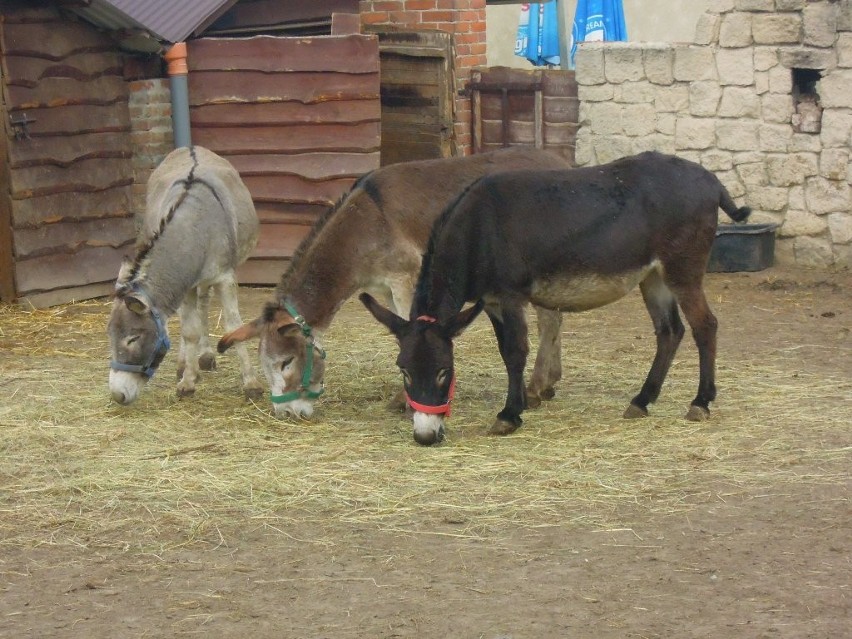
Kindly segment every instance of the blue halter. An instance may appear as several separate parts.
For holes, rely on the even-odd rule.
[[[274,394],[270,395],[271,402],[276,404],[287,403],[301,398],[316,399],[323,393],[323,388],[317,391],[310,390],[310,383],[313,371],[314,351],[316,350],[321,359],[325,359],[326,355],[325,351],[315,344],[311,328],[289,300],[284,300],[284,309],[289,313],[300,328],[307,341],[306,363],[301,380],[301,387],[297,390],[278,395]]]
[[[164,321],[159,311],[151,306],[150,311],[157,330],[157,339],[152,353],[147,362],[143,365],[128,364],[112,360],[110,362],[110,369],[118,371],[122,371],[140,374],[150,379],[154,374],[171,346]]]

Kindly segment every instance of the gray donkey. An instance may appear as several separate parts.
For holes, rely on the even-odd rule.
[[[245,260],[257,243],[258,220],[251,196],[234,167],[227,160],[202,147],[178,148],[169,154],[151,175],[147,185],[146,209],[137,240],[135,259],[124,259],[117,279],[115,298],[108,326],[111,354],[109,385],[112,399],[119,404],[129,404],[137,398],[141,389],[154,374],[170,346],[166,325],[167,319],[179,310],[181,333],[178,367],[177,395],[184,396],[194,393],[199,370],[215,369],[215,354],[208,341],[208,313],[210,290],[215,287],[221,299],[226,330],[233,330],[242,324],[238,309],[235,268]],[[255,374],[245,346],[236,349],[240,360],[244,393],[250,397],[260,397],[263,389]]]

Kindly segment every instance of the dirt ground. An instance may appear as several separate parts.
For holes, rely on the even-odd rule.
[[[102,521],[83,523],[78,493],[87,492],[107,501],[112,490],[91,481],[66,493],[64,487],[91,462],[71,444],[89,451],[85,425],[66,443],[64,430],[87,420],[86,412],[48,422],[54,430],[36,424],[0,441],[0,533],[0,637],[57,637],[462,638],[481,639],[734,637],[748,639],[832,639],[852,636],[852,522],[849,498],[852,447],[852,275],[772,268],[764,272],[708,275],[707,294],[720,321],[719,396],[710,421],[697,427],[682,420],[697,377],[694,352],[686,342],[671,375],[684,371],[683,393],[675,380],[667,385],[649,420],[627,422],[618,418],[642,377],[621,388],[615,369],[584,369],[574,354],[591,353],[601,361],[630,351],[640,336],[648,343],[649,323],[637,295],[583,319],[565,318],[565,374],[551,406],[527,413],[521,431],[496,442],[482,434],[489,423],[464,421],[467,408],[486,400],[499,410],[503,385],[481,392],[468,374],[469,395],[460,397],[447,442],[439,448],[417,448],[402,417],[370,432],[373,463],[392,465],[445,456],[447,473],[455,463],[491,481],[507,516],[483,519],[473,503],[467,511],[408,508],[403,499],[371,510],[374,518],[352,516],[358,505],[314,511],[311,517],[276,514],[275,525],[263,525],[227,489],[186,496],[195,510],[206,509],[212,524],[193,536],[134,491],[156,467],[138,460],[123,466],[112,438],[128,447],[146,426],[127,433],[119,423],[128,414],[104,405],[103,441],[91,451],[133,478],[114,496],[139,515],[130,531],[103,509]],[[599,387],[611,392],[609,442],[629,435],[656,447],[655,438],[678,438],[686,428],[700,428],[714,442],[683,456],[665,482],[677,482],[678,498],[652,481],[645,490],[630,488],[625,456],[606,461],[614,477],[625,474],[624,486],[604,486],[588,498],[557,482],[586,468],[570,459],[541,484],[533,465],[521,467],[507,488],[489,470],[502,451],[545,456],[550,434],[536,419],[566,422],[558,437],[593,437],[576,418],[589,409],[585,397]],[[45,365],[16,346],[20,330],[0,325],[0,428],[12,433],[15,403],[42,401],[31,368]],[[229,422],[230,428],[284,448],[299,437],[297,429],[270,423],[257,408],[261,422]],[[356,332],[334,343],[338,354],[352,338],[388,343],[359,307],[348,304],[335,322]],[[330,390],[325,400],[329,413],[381,419],[379,401],[349,406]],[[196,431],[210,428],[193,406],[203,406],[204,379],[196,396],[178,406]],[[469,483],[434,500],[487,499],[489,487]],[[105,380],[105,338],[102,332],[89,338],[101,358],[91,363],[93,379]],[[431,487],[401,473],[396,480],[417,504]],[[542,511],[536,499],[540,490],[564,492],[564,508]],[[242,315],[251,316],[270,292],[242,290]],[[217,443],[218,454],[202,460],[194,473],[215,475],[228,447]],[[344,499],[355,500],[355,484],[369,484],[366,464],[362,474],[347,475]],[[55,459],[42,450],[52,469],[36,468],[33,447],[54,447]],[[391,384],[396,378],[391,358],[381,357],[376,370]],[[245,520],[218,518],[225,500],[233,513],[249,512]],[[344,375],[359,375],[350,362],[329,362]],[[340,419],[344,447],[359,436]],[[308,486],[292,509],[310,508]],[[150,391],[167,393],[171,377]],[[733,388],[725,372],[741,372]],[[453,451],[471,449],[475,454],[452,458]],[[73,352],[63,368],[73,377]],[[650,356],[642,354],[639,369],[649,366]],[[488,333],[484,326],[461,341]]]

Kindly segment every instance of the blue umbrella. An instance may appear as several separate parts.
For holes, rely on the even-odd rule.
[[[570,52],[571,67],[574,67],[574,59],[578,42],[585,41],[627,41],[627,35],[622,0],[578,0],[572,32],[572,40]]]
[[[534,65],[539,66],[560,64],[559,40],[557,2],[547,3],[531,3],[522,5],[521,14],[515,48],[515,54],[524,57]]]

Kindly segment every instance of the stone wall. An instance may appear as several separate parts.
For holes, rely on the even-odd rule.
[[[578,165],[597,164],[646,150],[656,150],[688,158],[715,172],[741,205],[746,204],[755,209],[751,221],[779,223],[776,260],[823,268],[852,266],[852,170],[849,163],[852,140],[852,0],[715,0],[699,21],[694,44],[646,43],[582,43],[577,54],[576,74],[581,105],[576,160]]]
[[[132,205],[135,219],[138,221],[145,208],[145,192],[148,179],[151,173],[167,154],[174,148],[173,129],[171,115],[171,97],[168,78],[137,80],[129,82],[129,110],[131,125],[131,140],[133,147],[134,181],[132,196]]]

